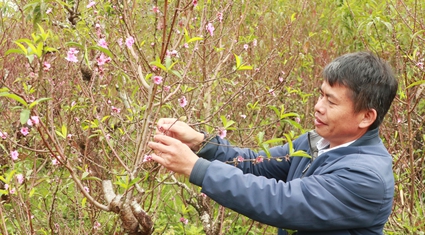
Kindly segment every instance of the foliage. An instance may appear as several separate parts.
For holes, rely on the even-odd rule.
[[[288,143],[312,127],[312,115],[323,66],[342,53],[364,50],[373,51],[390,62],[399,76],[400,88],[397,98],[381,129],[382,138],[393,157],[396,186],[394,209],[386,228],[386,234],[421,234],[425,232],[423,207],[424,189],[424,91],[425,84],[424,61],[425,3],[411,0],[395,1],[347,0],[303,1],[286,0],[270,1],[119,1],[18,1],[2,0],[0,4],[0,117],[0,222],[1,234],[90,234],[122,234],[127,231],[119,214],[111,213],[110,199],[124,194],[123,204],[135,200],[153,220],[156,234],[275,234],[275,228],[255,222],[218,205],[202,194],[184,178],[163,169],[146,158],[150,153],[147,143],[153,135],[155,122],[161,117],[173,117],[183,119],[198,129],[226,136],[235,146],[267,151],[270,146]],[[291,152],[291,157],[308,157],[302,152]],[[112,182],[110,190],[106,194],[104,185],[108,180]]]

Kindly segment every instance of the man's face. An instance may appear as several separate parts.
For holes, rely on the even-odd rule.
[[[365,112],[361,111],[357,113],[354,112],[354,104],[350,97],[350,91],[346,86],[335,84],[332,88],[327,82],[323,82],[320,89],[320,96],[315,106],[315,120],[314,122],[317,133],[330,142],[330,147],[334,147],[360,138],[368,129],[360,125],[364,117]]]

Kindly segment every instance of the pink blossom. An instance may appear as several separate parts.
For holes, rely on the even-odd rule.
[[[38,116],[31,116],[31,118],[29,119],[31,119],[33,124],[36,125],[37,125],[41,122],[40,121]]]
[[[143,159],[143,162],[149,162],[153,160],[151,155],[145,155]]]
[[[108,47],[108,45],[105,39],[104,38],[100,38],[102,39],[99,39],[98,44],[99,46],[107,49]]]
[[[16,178],[19,184],[22,184],[24,182],[24,178],[22,174],[18,174],[17,173]]]
[[[223,13],[222,12],[218,12],[217,15],[219,22],[222,22],[223,20]]]
[[[93,226],[93,229],[97,230],[100,229],[101,224],[97,221],[96,221]]]
[[[163,80],[162,76],[154,76],[153,79],[154,83],[158,85],[161,84]]]
[[[239,116],[242,118],[245,119],[246,117],[247,116],[243,114]]]
[[[22,135],[27,136],[29,134],[29,130],[28,127],[22,127],[20,131]]]
[[[90,190],[89,189],[87,186],[84,186],[84,189],[88,194]]]
[[[164,86],[163,88],[165,92],[169,92],[171,88],[170,86]]]
[[[424,62],[418,62],[416,65],[418,68],[423,69],[424,69]]]
[[[284,79],[282,79],[284,78],[279,76],[278,80],[280,81],[278,82],[283,82]]]
[[[5,190],[8,190],[9,189],[9,185],[7,184],[5,184],[4,187]]]
[[[52,8],[48,8],[45,13],[48,14],[52,12]]]
[[[67,139],[71,139],[73,135],[72,134],[68,134],[67,137]]]
[[[7,132],[0,132],[0,138],[5,139],[6,139],[8,135]]]
[[[241,156],[238,156],[237,159],[238,162],[243,162],[244,160],[245,159]]]
[[[78,58],[73,54],[68,54],[66,58],[64,58],[70,62],[74,62],[74,63],[78,62]]]
[[[49,71],[51,67],[50,63],[46,62],[44,62],[43,65],[43,70],[45,71]]]
[[[96,3],[94,1],[90,1],[88,5],[87,4],[86,8],[90,8],[94,6]]]
[[[125,41],[127,47],[129,48],[133,47],[132,46],[135,42],[133,37],[131,36],[130,36],[126,39],[126,43]]]
[[[262,156],[260,156],[255,159],[255,163],[262,163],[264,161],[264,157]]]
[[[269,93],[273,96],[276,96],[274,89],[271,89],[267,92]]]
[[[183,46],[185,48],[189,48],[189,47],[188,43],[184,43]]]
[[[74,48],[70,48],[67,54],[67,57],[65,59],[71,62],[76,62],[74,63],[78,62],[78,60],[76,56],[76,55],[79,51]]]
[[[187,104],[188,103],[185,96],[182,96],[182,97],[178,99],[179,104],[181,107],[185,107]]]
[[[68,53],[76,55],[74,54],[77,54],[79,51],[75,48],[71,48],[73,47],[69,48],[69,49]]]
[[[15,194],[16,190],[17,189],[13,188],[10,190],[10,194]]]
[[[180,223],[181,222],[186,225],[187,223],[188,225],[188,219],[186,219],[183,217],[181,217],[180,219]]]
[[[101,66],[111,61],[111,58],[106,56],[104,53],[100,53],[102,54],[97,58],[98,66]]]
[[[102,26],[98,23],[95,24],[95,29],[99,30],[101,27]]]
[[[119,114],[121,111],[121,109],[113,106],[111,106],[111,108],[113,112],[114,113],[115,113]]]
[[[300,123],[301,119],[298,117],[296,117],[295,120],[297,123]]]
[[[227,130],[225,129],[219,129],[219,130],[218,134],[220,138],[224,139],[225,138],[227,134]]]
[[[14,150],[15,151],[11,151],[10,156],[11,154],[11,159],[14,161],[18,160],[19,155],[18,151]]]
[[[215,28],[214,27],[212,23],[208,23],[206,27],[206,30],[211,34],[209,35],[213,36]]]
[[[55,165],[59,165],[59,161],[55,158],[53,158],[52,161],[52,165],[57,166]]]
[[[198,3],[198,1],[197,0],[193,0],[193,4],[195,8],[196,7]]]
[[[177,50],[173,50],[171,51],[167,50],[166,53],[167,56],[176,57],[177,57],[178,59],[179,55]]]
[[[33,124],[32,120],[30,119],[27,120],[27,125],[32,126]]]
[[[244,44],[244,46],[243,46],[246,51],[249,47],[248,44]]]
[[[157,6],[153,6],[153,9],[152,9],[154,13],[159,13],[160,12],[158,7]]]
[[[253,47],[256,47],[257,45],[257,39],[254,39],[252,43],[253,43]]]
[[[105,135],[105,137],[108,141],[109,140],[111,139],[111,135],[109,133]]]

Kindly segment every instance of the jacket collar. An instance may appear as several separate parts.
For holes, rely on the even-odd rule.
[[[379,136],[379,128],[375,128],[366,132],[365,134],[351,144],[350,146],[361,146],[374,145],[379,143],[380,142],[380,138],[376,138]],[[310,149],[310,154],[313,160],[318,156],[318,152],[317,143],[322,137],[314,130],[312,130],[308,132],[308,141]]]

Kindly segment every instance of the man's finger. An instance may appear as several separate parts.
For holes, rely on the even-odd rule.
[[[152,153],[151,156],[153,161],[154,161],[162,165],[164,165],[165,161],[164,159],[154,153]]]
[[[174,144],[180,143],[182,142],[178,140],[169,136],[165,135],[156,135],[155,134],[154,139],[156,142],[160,142],[163,143],[163,144],[168,146]]]
[[[168,147],[164,145],[164,144],[156,142],[149,142],[148,144],[148,148],[149,147],[153,150],[159,152],[164,152],[167,148]]]

